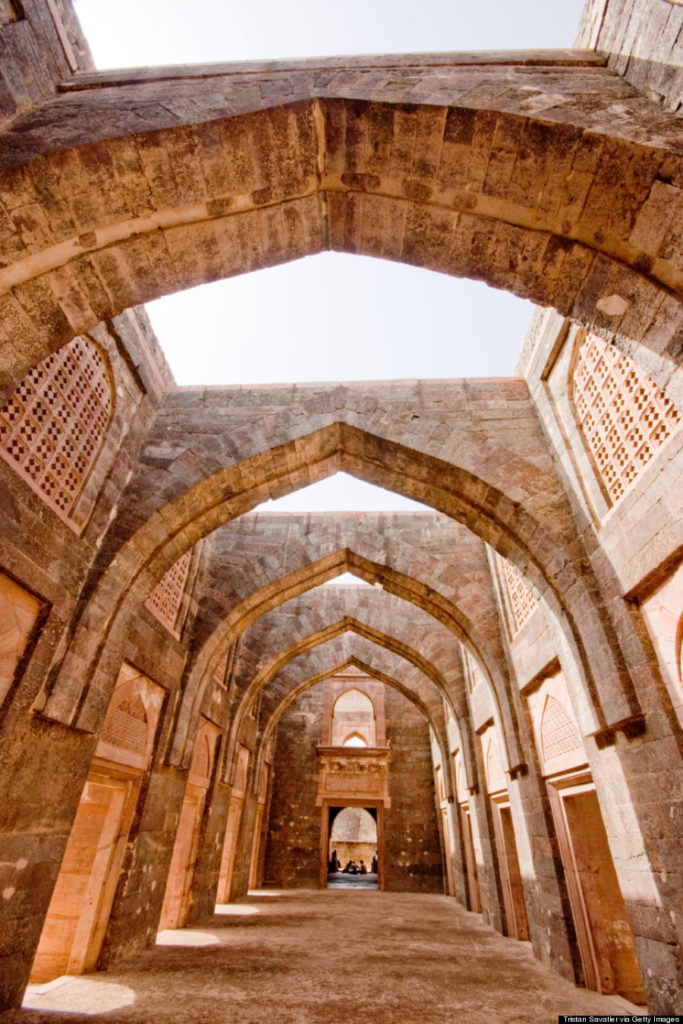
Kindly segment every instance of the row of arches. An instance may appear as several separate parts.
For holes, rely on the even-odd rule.
[[[30,747],[37,761],[6,780],[10,820],[22,822],[2,912],[16,949],[3,990],[16,1002],[38,949],[37,971],[100,967],[152,941],[159,924],[177,928],[263,880],[269,839],[269,800],[284,777],[272,758],[286,718],[315,687],[350,665],[402,696],[431,732],[445,889],[514,937],[530,936],[537,953],[574,979],[606,988],[601,959],[584,954],[598,931],[574,909],[588,896],[575,861],[612,863],[654,1010],[676,1005],[672,928],[675,884],[664,870],[675,786],[657,796],[657,826],[651,814],[654,765],[680,772],[680,680],[670,676],[672,640],[661,646],[657,602],[680,623],[673,488],[680,449],[675,345],[681,283],[676,261],[680,156],[675,124],[592,55],[551,67],[558,92],[546,96],[547,65],[474,71],[492,95],[480,109],[466,105],[473,72],[415,60],[380,71],[411,91],[418,75],[426,102],[378,103],[358,66],[353,99],[339,99],[322,69],[273,68],[260,84],[265,110],[237,74],[228,87],[207,76],[167,84],[207,118],[170,127],[149,95],[159,82],[95,80],[88,96],[74,80],[46,107],[28,111],[9,127],[0,194],[8,219],[3,239],[2,466],[24,535],[0,507],[10,551],[1,596],[11,611],[2,723],[11,755]],[[110,318],[143,299],[326,247],[387,257],[478,278],[555,307],[528,343],[523,379],[190,390],[171,386],[146,332]],[[256,505],[341,470],[422,501],[433,513],[313,519],[252,514]],[[596,825],[605,817],[601,852],[571,827],[583,813]],[[43,885],[26,913],[24,866],[39,863]],[[347,569],[377,587],[321,588]],[[372,722],[366,717],[332,738],[372,740]],[[21,210],[43,211],[41,241],[27,236]],[[46,126],[69,111],[56,144]],[[615,166],[628,184],[613,203]],[[293,89],[284,105],[277,88],[287,74]],[[614,987],[640,999],[636,985],[614,979]],[[71,202],[76,179],[91,205]],[[132,128],[143,109],[148,131]],[[79,895],[65,914],[65,890]],[[57,931],[71,937],[55,951]]]
[[[214,651],[203,659],[205,675],[199,682],[210,682],[220,658],[225,656],[240,634],[262,619],[265,624],[269,613],[287,598],[294,601],[293,590],[299,592],[348,565],[364,569],[371,579],[380,574],[385,586],[394,587],[401,597],[410,596],[413,587],[413,600],[446,625],[444,632],[458,635],[470,649],[467,659],[471,689],[476,689],[475,676],[481,663],[486,664],[485,643],[478,641],[472,645],[473,629],[459,609],[450,607],[432,587],[428,602],[422,581],[402,580],[386,568],[370,563],[345,549],[343,555],[324,566],[312,565],[308,575],[288,583],[286,578],[281,578],[281,589],[253,593],[244,609],[239,606],[222,623],[219,634],[211,638],[209,645]],[[242,722],[241,713],[262,699],[261,692],[279,675],[290,660],[317,645],[351,633],[371,643],[376,643],[412,664],[436,688],[437,694],[420,697],[421,704],[441,739],[442,753],[447,745],[443,738],[443,726],[435,712],[445,698],[457,718],[462,714],[454,690],[454,683],[441,675],[419,650],[412,650],[403,642],[345,614],[337,624],[329,625],[314,637],[283,649],[278,641],[272,662],[253,674],[231,728],[229,751],[235,751]],[[173,634],[178,609],[188,577],[190,551],[172,565],[156,588],[159,599],[147,595],[146,603],[164,626]],[[504,677],[492,690],[497,725],[505,739],[507,771],[515,771],[522,762],[517,750],[518,726],[508,690],[509,684]],[[175,721],[184,722],[186,740],[182,740],[176,731],[174,742],[176,750],[184,752],[179,762],[193,772],[198,749],[194,740],[203,700],[198,689],[187,688],[185,701],[179,705]],[[515,620],[515,632],[520,632],[539,603],[510,562],[502,570]],[[577,677],[578,686],[572,695],[579,704],[579,715],[591,714],[590,702],[586,701],[586,688],[581,696],[581,671]],[[176,902],[178,907],[186,907],[192,877],[185,871]],[[202,815],[203,799],[195,803],[189,818],[197,822]],[[465,764],[473,761],[465,743],[461,747]],[[167,919],[177,924],[183,916],[179,908]],[[515,602],[523,601],[524,613],[515,615]],[[211,771],[205,767],[204,780],[208,780]],[[485,671],[483,677],[488,685],[489,672]],[[414,613],[411,630],[417,628]],[[496,679],[496,669],[489,677]]]

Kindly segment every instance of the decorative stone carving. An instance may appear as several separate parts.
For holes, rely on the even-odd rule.
[[[325,799],[354,800],[369,799],[374,801],[381,800],[386,807],[390,806],[388,783],[388,769],[390,754],[388,748],[350,748],[318,747],[319,772],[318,805]]]
[[[559,701],[554,697],[549,695],[546,700],[541,720],[540,733],[543,759],[546,761],[572,751],[582,748],[582,740],[577,725]]]
[[[507,560],[501,558],[501,563],[510,601],[510,606],[514,622],[514,632],[518,632],[537,607],[538,601],[533,591],[513,564]]]
[[[23,380],[0,411],[0,455],[62,519],[69,522],[72,510],[103,443],[112,412],[112,391],[105,357],[97,346],[85,338],[77,337],[32,369]]]
[[[176,635],[176,625],[183,595],[189,573],[192,555],[193,551],[189,550],[171,566],[147,598],[145,605],[170,632]]]
[[[680,413],[668,397],[629,357],[597,336],[589,334],[577,350],[572,381],[572,396],[577,417],[597,471],[613,504],[619,501],[644,468],[680,424]]]

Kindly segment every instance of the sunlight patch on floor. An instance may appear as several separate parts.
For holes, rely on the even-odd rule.
[[[239,904],[216,904],[215,911],[216,915],[243,916],[257,915],[261,913],[260,908]]]
[[[220,944],[217,937],[209,933],[197,930],[185,929],[168,929],[157,933],[156,946],[169,946],[192,947],[210,946]]]
[[[95,1015],[119,1009],[134,1004],[136,999],[135,992],[127,986],[103,980],[99,977],[80,977],[62,976],[43,985],[28,985],[22,1004],[23,1009],[59,1012],[64,1013],[68,1012]]]

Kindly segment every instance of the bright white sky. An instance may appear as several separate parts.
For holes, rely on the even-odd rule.
[[[328,253],[180,293],[147,305],[150,317],[179,384],[235,384],[310,381],[506,376],[512,373],[533,306],[483,284],[378,260]],[[572,47],[583,0],[486,0],[343,0],[192,0],[76,0],[75,6],[99,68],[348,54]],[[377,509],[421,507],[341,475],[268,505],[274,509]]]

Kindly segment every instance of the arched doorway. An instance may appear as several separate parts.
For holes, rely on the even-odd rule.
[[[377,808],[353,807],[329,808],[328,871],[328,888],[353,888],[378,889],[378,831]]]

